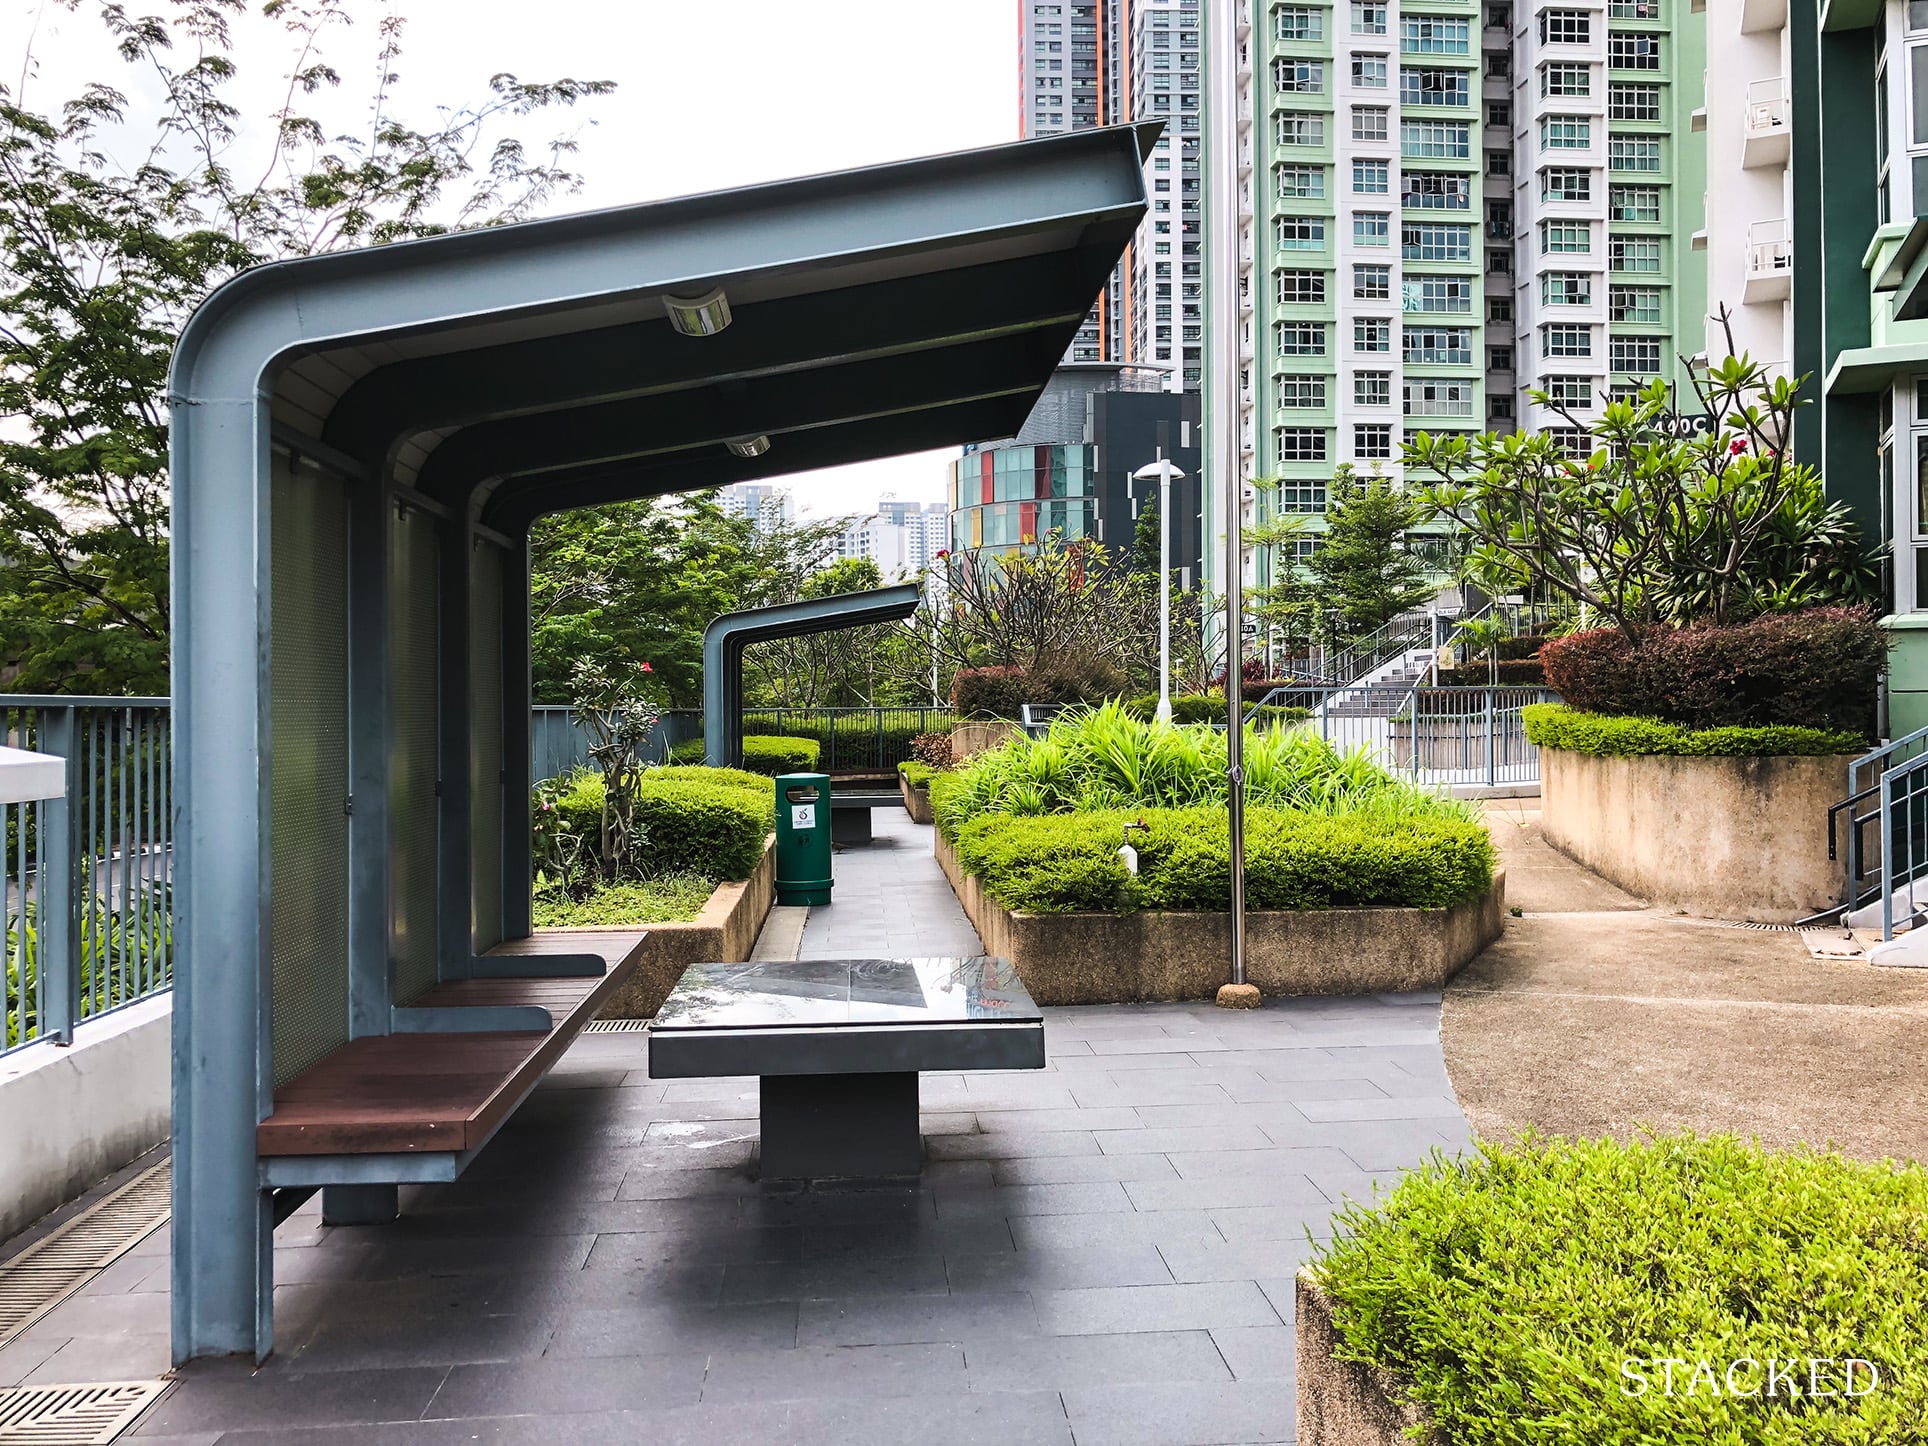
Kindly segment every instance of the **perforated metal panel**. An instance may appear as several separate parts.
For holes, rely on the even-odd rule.
[[[436,785],[438,769],[438,554],[440,543],[436,518],[410,508],[394,521],[391,566],[390,898],[390,954],[396,1003],[405,1004],[435,984],[439,814]]]
[[[347,504],[345,490],[334,477],[276,453],[271,478],[273,564],[271,682],[272,738],[272,1078],[278,1087],[348,1039],[348,951]]]
[[[503,752],[502,626],[504,553],[484,542],[472,552],[471,595],[471,721],[472,737],[471,832],[472,846],[471,927],[474,950],[481,953],[501,941]]]

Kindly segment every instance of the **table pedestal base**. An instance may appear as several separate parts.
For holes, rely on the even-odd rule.
[[[765,1180],[908,1176],[920,1173],[922,1149],[918,1112],[918,1076],[916,1072],[761,1076],[760,1082],[761,1175]]]

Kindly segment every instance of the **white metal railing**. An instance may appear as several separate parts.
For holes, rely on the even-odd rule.
[[[1747,269],[1749,277],[1761,277],[1791,272],[1793,261],[1793,246],[1786,218],[1778,218],[1753,223],[1748,230]]]
[[[1787,78],[1778,76],[1750,82],[1746,90],[1745,127],[1748,136],[1755,137],[1785,131],[1790,122],[1790,102]]]
[[[1406,413],[1411,416],[1470,416],[1474,414],[1474,402],[1470,398],[1461,400],[1434,400],[1414,399],[1408,400],[1405,406]]]

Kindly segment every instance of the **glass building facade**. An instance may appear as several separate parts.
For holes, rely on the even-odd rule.
[[[1096,447],[1092,444],[995,447],[971,452],[951,464],[950,489],[953,554],[980,553],[999,556],[1055,534],[1064,541],[1099,538]]]

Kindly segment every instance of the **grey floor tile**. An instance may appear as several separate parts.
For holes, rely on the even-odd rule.
[[[321,1321],[295,1348],[275,1355],[280,1368],[291,1371],[352,1370],[526,1360],[540,1357],[554,1332],[555,1320],[550,1315],[499,1315],[436,1317],[397,1313],[386,1316]]]
[[[1233,1443],[1272,1443],[1293,1441],[1296,1427],[1295,1396],[1272,1380],[1217,1384],[1162,1382],[1124,1384],[1113,1390],[1066,1390],[1063,1398],[1078,1446],[1229,1446]]]
[[[986,1336],[1010,1338],[1040,1334],[1038,1317],[1031,1295],[1025,1291],[972,1291],[936,1296],[802,1302],[799,1312],[798,1347],[959,1342]]]
[[[1310,1254],[1313,1246],[1300,1235],[1280,1238],[1243,1238],[1212,1243],[1174,1243],[1159,1247],[1160,1255],[1173,1279],[1180,1282],[1262,1280],[1268,1277],[1292,1278]]]
[[[164,1331],[112,1337],[75,1338],[63,1342],[55,1352],[23,1374],[20,1385],[77,1383],[154,1378],[165,1374],[171,1366],[170,1338]]]
[[[9,1388],[19,1384],[26,1376],[67,1344],[67,1337],[51,1336],[36,1339],[16,1338],[0,1348],[0,1389]]]
[[[1090,1181],[1116,1181],[1179,1178],[1171,1157],[1158,1154],[1115,1155],[1092,1154],[1051,1157],[1026,1157],[986,1162],[997,1186],[1034,1185]],[[1350,1168],[1353,1162],[1341,1153],[1336,1169]]]
[[[202,1364],[186,1371],[176,1387],[141,1421],[141,1434],[161,1435],[210,1430],[285,1428],[292,1425],[358,1425],[419,1419],[447,1374],[447,1367],[410,1368],[316,1373],[256,1372],[226,1361]]]
[[[790,1348],[796,1341],[798,1307],[793,1300],[702,1308],[679,1308],[655,1303],[644,1295],[632,1304],[576,1310],[560,1321],[546,1348],[546,1357],[585,1358],[589,1357],[684,1356],[697,1352]]]
[[[1126,1332],[1213,1329],[1223,1326],[1254,1327],[1280,1324],[1279,1319],[1263,1293],[1251,1280],[1237,1281],[1037,1291],[1034,1296],[1040,1327],[1050,1335],[1103,1335]]]
[[[1135,1129],[1142,1123],[1132,1107],[1085,1109],[1081,1108],[1006,1110],[976,1109],[979,1127],[987,1134],[1008,1133],[1028,1134],[1061,1131],[1089,1131]]]
[[[1212,1327],[1211,1336],[1236,1379],[1292,1382],[1296,1376],[1295,1331],[1290,1324],[1247,1327]]]
[[[1074,1214],[1133,1210],[1136,1206],[1120,1182],[1100,1180],[1096,1181],[1014,1185],[982,1190],[941,1192],[937,1200],[940,1219],[1008,1218],[1020,1216]]]
[[[1231,1176],[1273,1177],[1285,1174],[1345,1173],[1357,1171],[1356,1163],[1343,1151],[1327,1145],[1269,1150],[1247,1150],[1175,1152],[1165,1157],[1170,1163],[1176,1176],[1189,1180],[1225,1178]]]
[[[927,1156],[937,1159],[979,1159],[1032,1158],[1099,1154],[1101,1149],[1092,1133],[1080,1131],[1009,1131],[996,1134],[973,1134],[951,1135],[926,1139]]]
[[[922,1396],[928,1399],[965,1391],[965,1357],[962,1345],[952,1340],[909,1344],[815,1345],[775,1352],[735,1351],[713,1355],[701,1389],[705,1402],[768,1401],[827,1397]]]
[[[1262,1205],[1216,1209],[1209,1212],[1214,1223],[1227,1240],[1303,1240],[1308,1234],[1315,1239],[1329,1239],[1334,1231],[1331,1221],[1333,1206],[1306,1204],[1302,1205]]]
[[[1018,1250],[1075,1250],[1126,1245],[1158,1245],[1166,1243],[1210,1241],[1222,1238],[1210,1212],[1203,1210],[1177,1210],[1156,1212],[1121,1212],[1097,1214],[1013,1217],[1010,1224]]]
[[[1457,1100],[1449,1097],[1419,1096],[1381,1098],[1309,1100],[1295,1105],[1309,1120],[1316,1123],[1341,1121],[1434,1119],[1460,1121],[1465,1117]]]
[[[1109,1057],[1132,1055],[1217,1053],[1228,1048],[1214,1036],[1200,1035],[1176,1038],[1160,1033],[1150,1033],[1142,1037],[1091,1040],[1094,1056]]]
[[[521,1415],[557,1416],[573,1412],[600,1412],[695,1403],[703,1390],[705,1357],[695,1353],[683,1355],[543,1359],[456,1366],[451,1370],[423,1414],[427,1419]]]
[[[1213,1178],[1126,1182],[1122,1187],[1139,1211],[1218,1209],[1230,1207],[1281,1205],[1330,1205],[1328,1196],[1304,1174],[1281,1173],[1260,1175],[1228,1175]]]
[[[1076,1105],[1087,1109],[1158,1105],[1224,1106],[1232,1102],[1232,1097],[1217,1084],[1196,1082],[1189,1072],[1165,1071],[1128,1071],[1087,1082],[1081,1077],[1071,1090]]]
[[[1047,1337],[1025,1340],[971,1342],[964,1346],[972,1390],[1049,1389],[1063,1391],[1099,1387],[1113,1387],[1151,1380],[1178,1381],[1226,1381],[1231,1374],[1207,1331],[1137,1333]]]
[[[939,1256],[880,1258],[857,1257],[792,1264],[751,1264],[726,1266],[723,1287],[724,1304],[884,1295],[944,1294],[948,1289],[943,1259]]]
[[[1108,1154],[1155,1153],[1214,1150],[1271,1149],[1276,1143],[1258,1124],[1226,1124],[1191,1128],[1169,1127],[1101,1131],[1093,1135],[1099,1149]]]
[[[1038,1249],[999,1254],[948,1257],[947,1270],[952,1296],[967,1292],[1005,1293],[1054,1289],[1167,1284],[1174,1278],[1158,1248],[1145,1243],[1068,1249]]]

